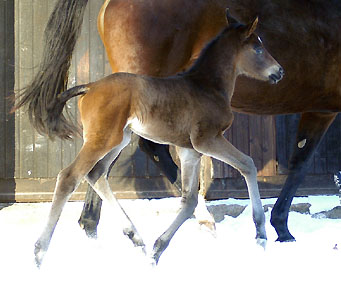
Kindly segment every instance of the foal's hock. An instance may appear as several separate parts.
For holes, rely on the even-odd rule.
[[[172,224],[156,241],[153,250],[152,257],[156,263],[179,227],[192,215],[197,204],[200,157],[204,154],[220,160],[238,169],[245,178],[251,200],[257,241],[262,244],[266,243],[265,220],[256,179],[257,171],[251,158],[242,153],[224,138],[223,133],[231,125],[233,118],[230,103],[237,76],[243,74],[256,79],[276,83],[283,78],[283,69],[265,49],[260,38],[254,34],[258,19],[247,25],[240,24],[227,13],[228,26],[213,40],[208,44],[195,64],[185,73],[166,78],[157,78],[125,73],[114,74],[96,82],[76,87],[65,92],[49,106],[49,116],[44,127],[48,135],[64,138],[70,137],[74,132],[61,113],[65,103],[74,96],[82,95],[79,101],[79,108],[83,130],[84,144],[73,163],[59,173],[52,205],[47,224],[36,244],[35,253],[38,266],[47,250],[55,227],[64,205],[81,180],[85,177],[99,195],[121,213],[126,227],[123,232],[137,245],[144,247],[144,243],[133,224],[116,199],[110,188],[106,175],[112,162],[129,142],[131,132],[158,143],[175,145],[181,162],[182,184],[182,208]]]

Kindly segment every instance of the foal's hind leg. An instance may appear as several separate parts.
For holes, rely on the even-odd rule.
[[[76,189],[83,178],[93,167],[108,151],[90,143],[85,143],[76,158],[70,166],[62,170],[58,175],[54,195],[50,212],[47,223],[42,234],[41,235],[35,245],[35,258],[37,266],[39,267],[47,250],[55,228],[65,204],[68,200],[74,190]]]
[[[238,150],[221,135],[214,137],[205,140],[201,138],[192,140],[193,146],[197,151],[201,153],[222,161],[237,169],[245,178],[252,206],[253,215],[253,219],[256,226],[256,236],[257,242],[264,247],[266,242],[265,219],[264,212],[260,198],[257,181],[257,170],[252,159]]]
[[[157,239],[154,245],[152,256],[156,263],[158,263],[160,257],[163,252],[168,246],[170,241],[178,229],[186,220],[192,216],[197,205],[198,201],[198,187],[199,181],[200,159],[201,155],[196,151],[192,149],[178,148],[178,152],[181,163],[182,192],[182,207],[176,218],[169,228]]]

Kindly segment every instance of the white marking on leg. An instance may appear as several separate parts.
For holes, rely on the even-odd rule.
[[[302,140],[298,143],[298,148],[302,149],[306,144],[306,141],[308,140],[304,139]]]

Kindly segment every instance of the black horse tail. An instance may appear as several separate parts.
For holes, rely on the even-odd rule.
[[[60,93],[67,89],[68,70],[70,66],[71,58],[77,40],[80,34],[84,13],[88,0],[58,0],[54,9],[49,19],[44,32],[44,45],[42,61],[37,74],[29,85],[18,92],[16,98],[18,100],[13,109],[13,111],[23,106],[27,107],[30,120],[35,129],[42,134],[49,134],[49,130],[46,126],[45,122],[48,118],[47,109]]]
[[[46,107],[46,112],[47,116],[45,120],[42,120],[46,134],[48,134],[49,138],[54,139],[56,136],[62,139],[70,139],[74,136],[80,133],[80,129],[75,125],[67,120],[63,114],[63,110],[67,101],[75,96],[82,95],[86,94],[89,89],[88,85],[80,85],[63,92]]]

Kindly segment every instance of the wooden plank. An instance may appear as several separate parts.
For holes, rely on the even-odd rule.
[[[3,178],[5,177],[5,171],[6,149],[5,145],[6,145],[5,139],[6,135],[5,131],[5,121],[6,115],[5,117],[6,108],[5,104],[6,88],[6,48],[7,44],[6,21],[6,2],[0,1],[0,36],[2,36],[0,39],[0,177]]]
[[[249,196],[246,188],[245,181],[241,178],[231,178],[227,179],[214,180],[211,184],[207,191],[206,200],[213,200],[231,198],[248,198]],[[296,196],[304,196],[317,194],[334,195],[338,195],[338,189],[333,182],[332,174],[327,175],[307,175],[303,182],[299,187],[296,193]],[[277,197],[280,193],[283,185],[288,175],[279,175],[277,176],[266,177],[258,176],[257,180],[260,192],[262,198]]]
[[[58,173],[62,167],[62,142],[59,138],[54,141],[48,140],[48,155],[47,176],[45,177],[56,177]],[[48,12],[49,17],[54,8],[55,4],[57,0],[49,0],[47,1],[48,7],[47,6]]]
[[[14,80],[14,38],[14,1],[5,1],[6,5],[6,55],[5,53],[6,61],[6,73],[5,96],[13,94],[15,78]],[[14,178],[15,160],[15,123],[14,114],[10,113],[12,106],[12,102],[6,98],[5,103],[5,114],[3,115],[5,118],[5,137],[4,141],[5,145],[5,178]]]
[[[18,21],[19,26],[18,35],[18,41],[17,45],[19,49],[18,63],[19,79],[19,88],[22,88],[29,83],[33,75],[33,56],[32,52],[33,48],[33,25],[32,21],[33,19],[33,8],[31,0],[22,0],[17,2],[19,8]],[[18,176],[24,178],[35,177],[34,162],[34,144],[33,129],[29,122],[28,115],[21,109],[19,112],[19,123],[18,128],[20,133],[19,140],[19,146],[20,154],[19,152],[20,167],[18,170]]]
[[[44,30],[46,26],[49,17],[48,10],[48,6],[46,1],[33,1],[32,6],[33,4],[33,47],[32,51],[33,55],[33,65],[34,63],[33,71],[34,75],[38,73],[40,63],[42,58],[43,50],[43,40]],[[47,177],[48,173],[48,167],[49,163],[48,158],[48,138],[39,134],[35,131],[33,131],[34,147],[34,168],[35,170],[34,177]]]
[[[295,145],[296,140],[297,128],[300,115],[282,115],[276,117],[276,153],[278,164],[278,174],[288,174],[288,163],[291,154]]]
[[[273,116],[262,116],[262,149],[263,161],[262,176],[269,176],[276,175],[276,150],[275,141],[276,143],[275,134],[275,129],[274,120]]]
[[[235,114],[235,119],[232,126],[232,143],[236,148],[242,152],[247,155],[250,155],[250,143],[249,139],[250,133],[250,126],[249,124],[250,116],[244,114],[236,113]],[[236,178],[241,177],[241,175],[238,171],[231,167],[225,164],[225,171],[226,173],[226,168],[228,168],[232,177]]]
[[[254,161],[254,162],[259,174],[261,173],[262,168],[263,164],[262,149],[262,128],[261,130],[262,125],[261,116],[250,116],[249,124],[250,126],[250,155]]]
[[[326,139],[327,147],[327,157],[326,155],[327,163],[327,173],[334,173],[339,170],[341,170],[341,115],[339,114],[336,118],[335,120],[330,127],[330,128],[326,134],[325,141]]]
[[[53,178],[51,179],[17,179],[6,180],[0,179],[0,202],[36,202],[51,201],[55,184],[57,179]],[[156,178],[152,180],[144,178],[134,178],[134,184],[127,186],[125,179],[118,177],[110,177],[109,182],[111,187],[119,199],[135,199],[142,198],[146,199],[157,198],[161,198],[173,196],[178,196],[178,194],[164,178]],[[234,178],[230,179],[215,179],[208,188],[206,199],[211,200],[231,198],[248,198],[248,193],[245,186],[245,181],[241,178]],[[297,196],[302,196],[318,194],[334,195],[338,195],[338,189],[333,182],[332,175],[308,175],[300,186],[297,192]],[[280,176],[264,177],[258,177],[258,184],[262,198],[273,197],[277,197],[287,176],[281,174]],[[83,200],[88,185],[84,182],[82,182],[70,200]],[[13,190],[15,187],[15,194]]]

